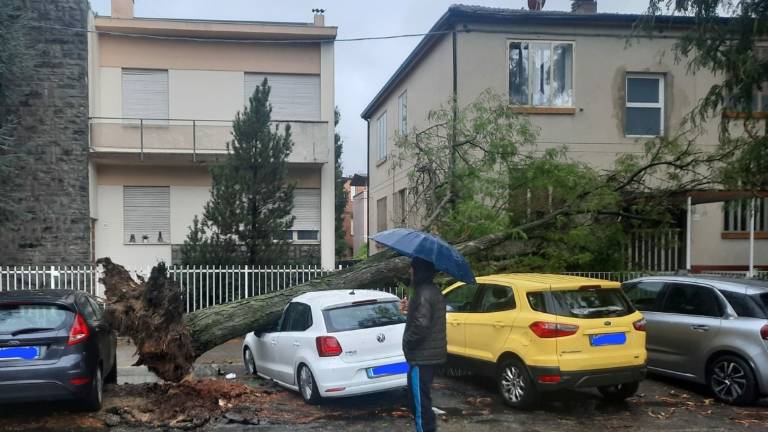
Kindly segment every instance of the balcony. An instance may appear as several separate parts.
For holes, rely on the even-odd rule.
[[[90,122],[90,142],[91,152],[98,158],[137,159],[143,161],[148,158],[160,156],[186,159],[195,162],[208,160],[227,153],[227,142],[232,139],[232,122],[215,120],[161,119],[146,119],[103,117],[91,117]],[[283,126],[290,122],[294,148],[287,161],[291,163],[324,163],[331,162],[329,155],[329,123],[322,121],[298,121],[284,122],[280,121],[272,124]]]

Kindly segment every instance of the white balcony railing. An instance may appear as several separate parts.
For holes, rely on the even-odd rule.
[[[227,142],[232,139],[232,122],[215,120],[161,119],[148,119],[101,117],[91,117],[90,122],[90,139],[92,151],[98,153],[108,153],[137,154],[142,161],[147,154],[173,154],[190,155],[193,161],[204,155],[222,154],[227,152]],[[297,121],[272,123],[282,126],[290,123],[294,147],[292,154],[288,157],[288,162],[299,163],[330,163],[329,150],[331,146],[328,121]]]

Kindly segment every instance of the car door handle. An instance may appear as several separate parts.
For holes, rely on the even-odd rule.
[[[461,325],[461,321],[449,321],[450,325],[454,326],[458,326]]]
[[[691,325],[691,329],[695,331],[697,331],[704,332],[709,331],[710,327],[706,325]]]
[[[501,322],[498,321],[493,323],[494,327],[498,329],[498,328],[502,328],[506,326],[505,325],[503,322]]]
[[[271,339],[270,341],[271,345],[275,345],[277,344],[277,340],[275,339]]]
[[[293,342],[293,346],[296,347],[300,347],[300,343],[298,342]]]

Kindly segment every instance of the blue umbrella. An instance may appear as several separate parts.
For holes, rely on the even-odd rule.
[[[476,283],[473,273],[468,263],[458,250],[443,240],[431,234],[411,229],[397,228],[381,232],[371,238],[377,242],[405,256],[422,259],[431,262],[437,270],[444,272],[461,281],[472,284]]]

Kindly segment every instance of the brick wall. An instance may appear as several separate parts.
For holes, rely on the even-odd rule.
[[[0,228],[0,265],[82,264],[90,261],[90,231],[88,173],[88,129],[87,40],[86,33],[30,25],[24,28],[26,51],[30,56],[26,73],[11,84],[13,105],[2,108],[14,115],[18,122],[15,136],[17,153],[22,156],[21,162],[14,165],[11,179],[0,184],[0,194],[12,195],[21,201],[21,209],[27,216]],[[88,0],[2,0],[27,14],[30,22],[85,29],[87,25]]]

